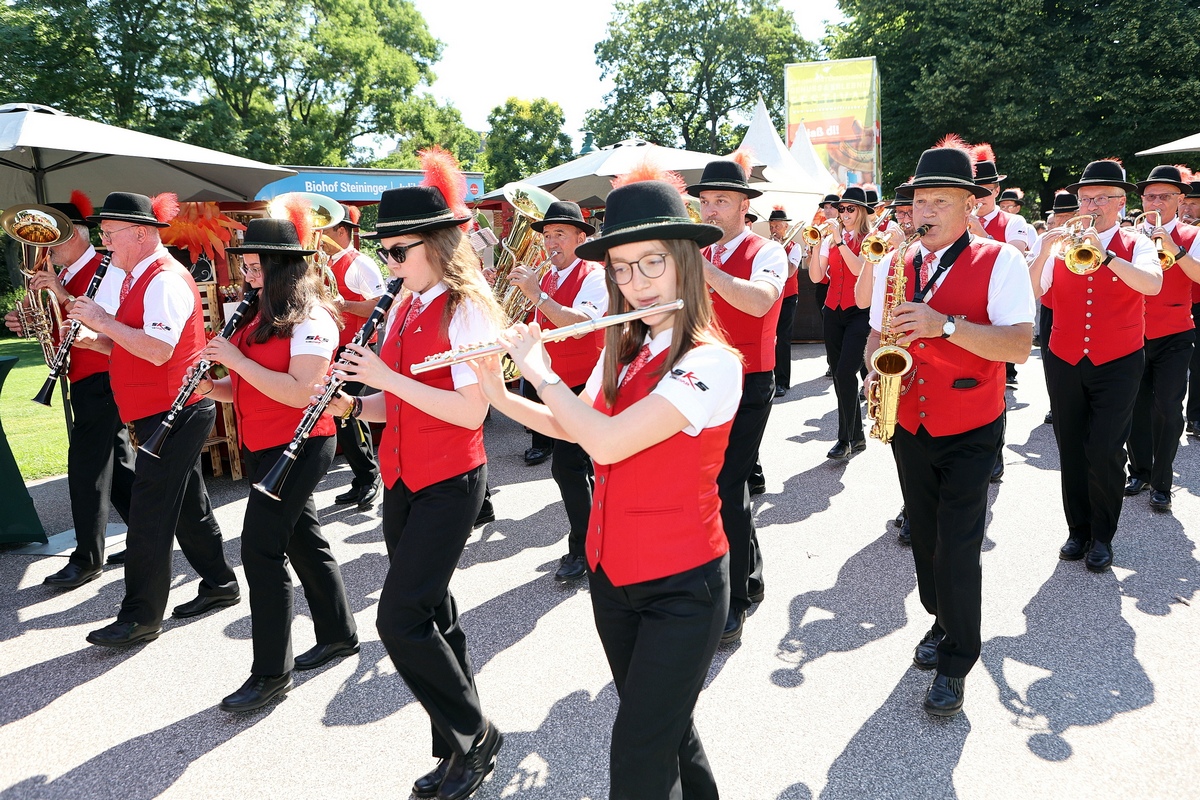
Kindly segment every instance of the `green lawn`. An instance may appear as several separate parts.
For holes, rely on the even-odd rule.
[[[9,373],[0,396],[0,419],[22,475],[26,481],[67,473],[67,440],[61,393],[56,390],[51,408],[46,408],[31,401],[44,384],[48,372],[39,345],[30,339],[0,338],[0,357],[18,356],[20,360]]]

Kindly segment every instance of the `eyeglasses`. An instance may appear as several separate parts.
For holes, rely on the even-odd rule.
[[[855,210],[859,207],[855,205],[840,205],[836,206],[836,210],[840,213],[848,213]]]
[[[1142,194],[1142,199],[1146,201],[1161,202],[1168,200],[1169,198],[1182,196],[1183,192],[1171,192],[1167,193]]]
[[[664,252],[647,255],[636,261],[630,262],[611,262],[607,270],[609,279],[616,285],[624,285],[629,283],[632,279],[635,266],[647,279],[654,279],[663,275],[666,268],[666,258],[669,254]]]
[[[248,277],[254,275],[262,275],[262,270],[261,266],[252,267],[248,267],[243,263],[239,268],[242,275]]]
[[[407,245],[395,245],[388,249],[380,248],[377,252],[379,258],[385,265],[389,262],[389,258],[399,264],[403,264],[406,260],[408,251],[424,244],[424,240],[419,240]]]
[[[99,232],[99,238],[103,241],[110,241],[112,237],[115,233],[142,226],[137,225],[129,225],[124,227],[113,230],[106,231],[102,229]]]
[[[1078,201],[1081,207],[1085,205],[1093,205],[1097,207],[1106,207],[1112,200],[1124,198],[1126,195],[1107,195],[1109,196],[1089,197],[1079,197]]]

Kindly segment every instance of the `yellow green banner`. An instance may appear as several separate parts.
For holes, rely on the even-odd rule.
[[[879,91],[879,75],[875,58],[861,58],[788,64],[785,69],[788,144],[790,148],[801,125],[805,127],[816,153],[840,182],[848,185],[877,182],[880,168]]]

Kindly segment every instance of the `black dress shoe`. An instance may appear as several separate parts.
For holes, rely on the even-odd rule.
[[[1191,420],[1186,423],[1185,430],[1188,435],[1200,436],[1200,421],[1196,420]]]
[[[121,622],[117,621],[95,631],[90,632],[86,638],[89,643],[100,646],[111,647],[123,647],[142,642],[148,642],[157,639],[162,633],[162,627],[142,625],[132,622]]]
[[[766,489],[765,482],[752,482],[748,482],[749,496],[756,496],[765,493]]]
[[[1150,488],[1149,482],[1136,477],[1129,477],[1123,492],[1127,496],[1134,496]]]
[[[850,456],[851,447],[848,442],[838,441],[827,453],[827,458],[832,459],[846,459]]]
[[[417,779],[412,788],[412,795],[419,798],[431,798],[436,796],[438,790],[446,776],[450,762],[449,758],[439,759],[438,765],[433,770]]]
[[[1049,425],[1053,425],[1053,417],[1052,412],[1048,412],[1044,418],[1044,424]]]
[[[937,632],[935,628],[931,628],[916,647],[914,651],[913,664],[923,670],[935,669],[938,663],[938,647],[945,636],[944,632]]]
[[[1085,563],[1088,570],[1097,573],[1103,572],[1107,570],[1111,567],[1113,559],[1113,551],[1110,543],[1097,541],[1093,541],[1091,547],[1086,556]]]
[[[739,641],[742,635],[745,618],[745,611],[736,611],[731,609],[724,629],[720,639],[720,644],[730,644]]]
[[[318,644],[294,658],[294,666],[295,670],[311,670],[323,665],[334,659],[358,653],[361,648],[357,637],[353,637],[343,641],[327,644]]]
[[[911,547],[912,543],[911,538],[911,524],[906,514],[904,520],[897,535],[897,540],[900,545]]]
[[[748,593],[748,600],[753,604],[761,603],[765,596],[765,586],[762,582],[752,580],[750,583],[750,589]]]
[[[1152,489],[1149,502],[1151,509],[1160,512],[1169,512],[1172,506],[1172,502],[1170,493]]]
[[[1002,479],[1005,471],[1005,467],[1002,455],[997,455],[997,457],[993,469],[989,478],[989,482],[996,483]]]
[[[496,517],[493,505],[489,499],[485,499],[477,516],[473,524],[473,528],[478,528],[491,522],[495,521]]]
[[[488,720],[484,732],[477,737],[470,750],[461,756],[456,754],[451,757],[446,775],[434,796],[440,800],[461,800],[474,793],[494,767],[495,755],[503,743],[503,735]]]
[[[126,552],[125,550],[108,555],[106,562],[107,564],[121,565],[125,564]]]
[[[939,673],[935,677],[927,693],[924,703],[925,710],[932,715],[946,717],[954,716],[961,711],[965,693],[965,678],[951,678]]]
[[[543,448],[529,447],[524,454],[524,460],[527,466],[532,466],[540,464],[547,460],[553,452],[550,448],[542,449]]]
[[[1069,561],[1076,561],[1082,559],[1090,549],[1091,543],[1090,539],[1082,539],[1071,537],[1062,546],[1059,551],[1059,559]]]
[[[787,387],[777,386],[774,392],[774,398],[780,398],[786,395],[788,389]]]
[[[561,557],[560,561],[560,565],[554,576],[555,580],[561,582],[568,582],[582,578],[586,573],[586,561],[583,555],[574,555],[569,553]]]
[[[852,442],[850,446],[850,454],[853,455],[865,451],[866,447],[866,441],[864,439]]]
[[[352,484],[350,488],[344,493],[335,496],[334,501],[335,504],[346,504],[357,503],[362,492],[362,487]]]
[[[825,378],[832,379],[833,375],[832,367],[828,367],[824,375]]]
[[[224,698],[218,707],[227,712],[243,712],[255,710],[264,706],[276,697],[287,693],[294,685],[290,672],[275,676],[252,675],[236,692]]]
[[[65,567],[44,579],[43,584],[61,588],[73,589],[83,585],[99,577],[102,573],[102,568],[98,567],[92,568],[85,568],[73,562],[69,562]]]
[[[238,604],[241,598],[239,593],[228,595],[206,596],[199,596],[188,602],[175,607],[172,612],[172,617],[180,619],[198,616],[212,610]]]
[[[365,510],[372,507],[379,493],[380,483],[376,481],[361,491],[357,501],[357,510]]]

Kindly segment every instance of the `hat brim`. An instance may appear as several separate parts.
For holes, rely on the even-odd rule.
[[[688,194],[694,197],[699,197],[699,194],[704,191],[732,191],[741,193],[752,199],[760,196],[764,193],[759,190],[751,188],[747,185],[741,185],[729,182],[711,182],[692,185],[687,187]]]
[[[1192,191],[1190,184],[1179,181],[1164,179],[1157,179],[1153,180],[1148,180],[1140,181],[1135,184],[1139,196],[1149,185],[1156,184],[1167,184],[1172,185],[1178,188],[1183,192],[1185,196]]]
[[[940,188],[954,188],[967,190],[977,198],[981,198],[991,195],[990,190],[985,189],[978,185],[960,180],[931,178],[924,181],[918,179],[898,187],[897,191],[903,188],[911,193],[919,189]]]
[[[589,235],[595,234],[596,230],[595,226],[579,220],[570,218],[544,218],[544,219],[534,222],[529,226],[535,231],[541,233],[546,225],[555,224],[569,225],[577,228],[583,231]]]
[[[156,220],[149,220],[143,216],[127,214],[113,213],[101,213],[87,217],[85,221],[97,225],[104,220],[129,222],[150,227],[163,228],[170,227],[170,223],[166,223]]]
[[[585,242],[577,247],[575,253],[578,258],[594,261],[602,261],[611,247],[633,242],[656,240],[670,240],[681,239],[692,240],[701,248],[719,241],[724,234],[721,228],[713,225],[684,222],[655,222],[641,225],[634,224]]]
[[[1103,179],[1101,180],[1085,180],[1070,185],[1066,187],[1066,191],[1072,194],[1077,194],[1077,190],[1082,187],[1089,186],[1111,186],[1122,189],[1127,192],[1135,192],[1139,190],[1135,184],[1123,181]]]
[[[997,174],[992,176],[976,177],[975,181],[977,185],[986,185],[1002,183],[1009,176],[1006,174]]]
[[[259,253],[282,253],[293,254],[302,257],[314,254],[317,250],[307,249],[300,249],[291,246],[280,244],[261,244],[251,243],[240,246],[224,248],[227,254]]]
[[[391,224],[387,223],[377,223],[375,231],[360,234],[360,239],[375,240],[400,236],[408,234],[430,231],[458,226],[471,221],[471,216],[460,218],[443,219],[413,224],[407,224],[400,222]]]

